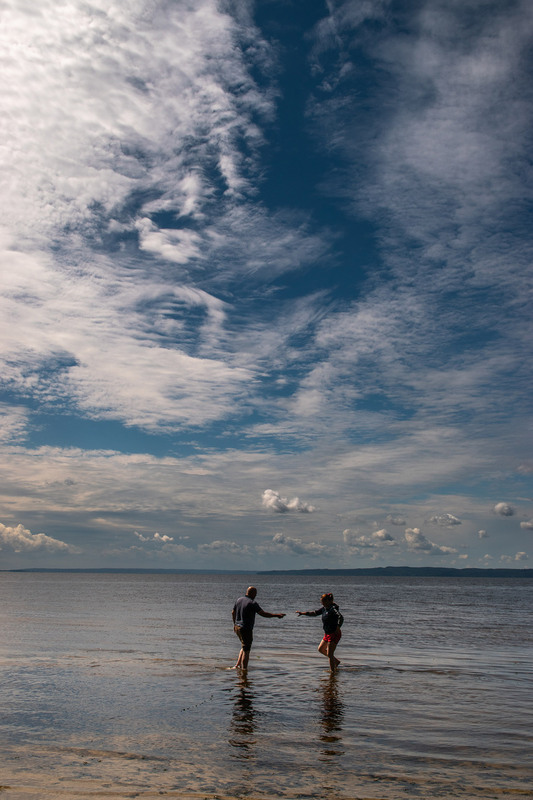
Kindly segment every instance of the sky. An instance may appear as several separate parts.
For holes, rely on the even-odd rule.
[[[388,566],[531,567],[533,562],[532,287],[533,4],[525,0],[42,0],[0,0],[1,81],[0,494],[0,569],[111,567],[248,570]]]

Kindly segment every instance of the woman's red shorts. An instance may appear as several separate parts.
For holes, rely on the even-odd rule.
[[[336,644],[338,643],[341,638],[341,633],[340,629],[338,630],[332,634],[324,634],[323,639],[326,642],[332,642]]]

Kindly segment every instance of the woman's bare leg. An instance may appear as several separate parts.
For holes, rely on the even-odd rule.
[[[323,639],[318,647],[318,651],[329,659],[331,671],[334,671],[340,663],[340,660],[335,657],[334,654],[337,644],[333,642],[327,642]]]
[[[335,657],[334,654],[337,644],[338,643],[333,642],[329,642],[327,649],[327,655],[329,659],[330,665],[330,670],[333,672],[337,668],[341,661]]]

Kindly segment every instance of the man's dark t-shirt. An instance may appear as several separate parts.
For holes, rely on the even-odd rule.
[[[243,629],[248,630],[252,630],[254,626],[256,613],[262,611],[260,605],[249,597],[244,596],[239,598],[236,602],[233,609],[235,614],[234,620],[234,624]]]

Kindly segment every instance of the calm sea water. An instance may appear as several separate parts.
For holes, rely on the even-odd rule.
[[[527,580],[328,577],[210,575],[58,574],[0,573],[0,794],[7,798],[171,797],[224,798],[517,798],[532,797],[533,582]],[[247,676],[230,669],[240,649],[231,624],[231,605],[251,582],[259,588],[258,600],[265,610],[288,612],[284,620],[258,618]],[[332,591],[344,615],[343,637],[336,652],[342,663],[336,676],[329,675],[328,662],[315,651],[321,637],[320,619],[297,617],[294,611],[317,608],[322,591]]]

